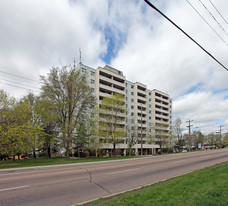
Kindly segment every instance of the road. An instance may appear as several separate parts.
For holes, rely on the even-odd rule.
[[[36,206],[40,205],[45,206],[65,206],[82,203],[83,202],[129,190],[154,183],[158,181],[162,181],[177,176],[220,163],[228,161],[228,149],[215,150],[199,152],[183,153],[174,155],[154,156],[136,159],[110,161],[93,163],[84,163],[69,165],[16,169],[0,170],[0,205],[3,206]]]

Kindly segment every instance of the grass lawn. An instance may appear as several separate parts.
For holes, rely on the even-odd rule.
[[[50,165],[65,164],[76,163],[91,162],[100,161],[113,160],[117,160],[133,158],[139,158],[142,156],[118,156],[116,157],[108,157],[94,158],[96,157],[85,159],[87,158],[65,160],[67,159],[65,158],[42,158],[18,160],[13,161],[13,160],[4,161],[0,161],[0,169],[15,168],[24,167],[41,166]]]
[[[92,203],[86,205],[117,206],[154,206],[152,205],[161,206],[224,206],[228,206],[228,162],[222,164],[200,170],[192,173],[168,180],[169,181],[154,184],[135,191],[129,192],[105,199],[100,199]]]

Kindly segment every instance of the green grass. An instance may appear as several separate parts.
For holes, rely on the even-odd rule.
[[[74,163],[93,162],[98,161],[117,160],[133,158],[139,158],[142,156],[116,156],[118,157],[113,157],[89,158],[74,159],[66,160],[66,158],[35,158],[37,159],[30,158],[32,159],[17,160],[13,161],[13,160],[4,161],[0,161],[0,169],[16,168],[23,167],[43,166],[48,165],[68,164],[73,163]]]
[[[129,192],[105,199],[101,199],[86,205],[101,206],[143,206],[154,206],[152,205],[161,206],[224,206],[228,206],[228,162],[216,166],[203,169],[192,173],[168,180],[169,181],[158,183],[148,186],[136,191]]]

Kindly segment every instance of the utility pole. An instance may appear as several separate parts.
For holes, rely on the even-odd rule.
[[[81,54],[81,48],[79,48],[79,57],[80,63],[82,63],[81,60],[82,59]]]
[[[185,122],[188,123],[188,126],[185,127],[188,127],[189,131],[189,139],[190,141],[191,131],[191,127],[194,125],[191,125],[191,122],[195,120],[189,120]],[[190,147],[189,149],[191,150]],[[192,146],[192,145],[191,144],[191,146]]]
[[[194,125],[191,125],[191,122],[195,120],[189,120],[185,122],[188,123],[188,126],[185,126],[189,128],[189,137],[191,134],[191,127]]]

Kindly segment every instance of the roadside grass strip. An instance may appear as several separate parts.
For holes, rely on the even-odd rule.
[[[13,160],[4,161],[0,161],[0,169],[18,168],[25,167],[44,166],[51,165],[70,164],[78,163],[91,162],[95,162],[113,160],[120,160],[136,158],[141,158],[141,156],[119,156],[115,157],[102,157],[98,158],[94,157],[89,158],[73,159],[68,160],[65,158],[36,158],[17,160],[13,161]]]
[[[154,206],[152,205],[161,206],[217,206],[228,206],[228,162],[214,166],[210,167],[191,173],[171,179],[166,181],[153,184],[134,191],[123,193],[112,197],[106,198],[102,198],[94,202],[86,204],[84,205],[101,206]]]

